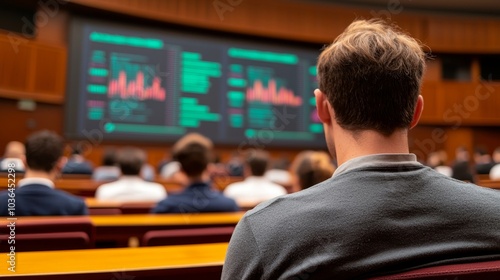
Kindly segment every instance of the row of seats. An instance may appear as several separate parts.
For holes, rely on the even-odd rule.
[[[95,229],[89,217],[62,217],[48,220],[43,218],[35,219],[16,224],[15,245],[16,252],[80,249],[92,249],[95,236]],[[370,280],[418,279],[436,280],[441,279],[468,279],[497,279],[500,272],[500,261],[490,261],[473,263],[438,266],[418,269],[393,275],[376,277]],[[232,226],[182,229],[156,230],[148,232],[141,238],[140,246],[159,246],[189,244],[220,243],[228,243],[235,227]],[[9,234],[0,235],[1,244],[6,245],[9,238]],[[218,267],[213,273],[219,276],[222,267]],[[2,252],[9,252],[8,247],[2,245]],[[185,271],[181,273],[194,272]]]
[[[37,219],[16,223],[15,228],[11,228],[16,234],[10,234],[10,230],[5,234],[0,235],[1,252],[10,252],[10,245],[15,246],[15,252],[84,249],[89,249],[94,247],[95,242],[96,230],[90,218],[86,217],[70,217],[72,218],[49,219]],[[213,226],[204,228],[175,229],[159,230],[152,230],[145,233],[140,241],[140,246],[156,246],[207,243],[212,243],[229,242],[235,226]],[[9,244],[8,240],[10,236],[14,236],[15,243]]]

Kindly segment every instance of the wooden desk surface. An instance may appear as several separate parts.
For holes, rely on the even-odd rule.
[[[232,213],[199,213],[195,214],[191,213],[181,214],[160,214],[156,215],[152,214],[139,214],[117,215],[98,215],[89,217],[96,228],[103,227],[120,227],[143,226],[166,226],[189,225],[206,225],[229,224],[236,224],[243,216],[246,212],[236,212]]]
[[[136,205],[143,207],[150,206],[148,207],[153,208],[158,202],[133,202],[127,203],[112,201],[101,201],[91,197],[88,197],[84,199],[86,204],[89,209],[100,209],[119,208],[125,205],[131,206]],[[248,201],[240,200],[236,202],[242,211],[246,211],[251,209],[255,207],[258,203],[252,201]],[[146,212],[149,213],[149,211]]]
[[[96,228],[103,227],[127,227],[150,226],[166,226],[189,225],[207,225],[230,224],[236,224],[243,216],[246,212],[235,212],[231,213],[197,213],[175,214],[135,214],[113,215],[104,215],[88,216]],[[42,219],[46,220],[55,219],[73,219],[73,216],[34,216],[32,217],[18,217],[17,223],[22,223],[23,221],[38,220]],[[0,226],[7,224],[5,220],[0,221]]]
[[[101,201],[96,199],[92,197],[87,197],[89,198],[85,198],[85,202],[88,208],[119,208],[124,203],[113,201]]]
[[[32,279],[36,276],[44,276],[48,279],[55,279],[56,275],[64,279],[76,279],[73,275],[83,275],[83,279],[97,279],[92,274],[105,272],[110,273],[125,273],[132,278],[135,272],[151,270],[164,271],[159,275],[167,275],[169,270],[187,268],[193,269],[197,267],[222,267],[228,244],[224,243],[210,244],[187,245],[152,247],[128,248],[102,249],[72,250],[64,251],[28,252],[16,252],[16,273],[9,271],[5,268],[0,270],[0,276],[22,277]]]

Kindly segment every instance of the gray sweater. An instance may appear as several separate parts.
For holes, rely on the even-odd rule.
[[[237,226],[230,243],[221,279],[360,279],[383,274],[390,274],[420,267],[448,263],[500,259],[500,192],[451,179],[415,162],[402,162],[371,165],[363,164],[344,170],[332,178],[306,190],[263,203],[247,213]]]

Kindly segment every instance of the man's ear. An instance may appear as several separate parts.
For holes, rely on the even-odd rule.
[[[316,105],[318,116],[322,123],[326,124],[331,123],[332,119],[330,108],[331,107],[326,96],[321,90],[317,89],[314,92],[316,101]]]
[[[26,156],[25,155],[21,155],[20,158],[25,168],[28,166],[27,163]]]
[[[417,99],[417,103],[416,104],[414,113],[412,121],[411,120],[410,126],[409,128],[411,129],[416,126],[421,116],[423,110],[424,104],[423,98],[420,94]]]

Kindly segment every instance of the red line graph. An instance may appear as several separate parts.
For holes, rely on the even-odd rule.
[[[118,79],[114,79],[109,82],[108,91],[108,97],[118,96],[123,99],[132,98],[143,100],[151,99],[160,101],[164,101],[166,96],[166,92],[164,88],[161,87],[161,79],[158,77],[153,77],[152,81],[152,85],[149,87],[145,87],[144,82],[144,75],[141,71],[137,72],[136,79],[127,83],[127,77],[125,71],[120,71],[119,74]]]
[[[279,105],[302,106],[302,98],[294,95],[294,92],[290,90],[283,87],[277,88],[276,80],[270,79],[267,86],[265,88],[260,80],[255,80],[253,86],[247,89],[246,93],[246,97],[247,101],[259,101],[265,103],[269,103],[275,105]]]

